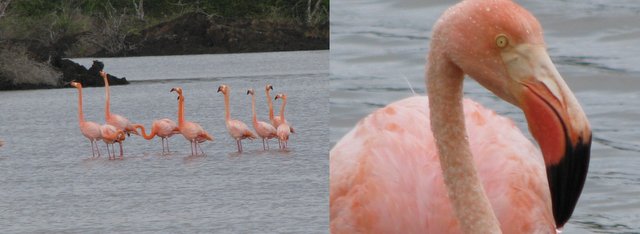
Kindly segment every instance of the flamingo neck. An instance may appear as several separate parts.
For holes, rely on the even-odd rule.
[[[109,119],[110,115],[110,89],[108,79],[105,75],[103,78],[105,87],[105,108],[105,118],[108,119]]]
[[[184,119],[184,97],[181,95],[179,95],[178,116],[178,124],[180,128],[184,125],[185,120]]]
[[[257,124],[257,116],[255,108],[255,95],[252,94],[251,97],[252,95],[252,122],[255,124]]]
[[[500,233],[500,226],[485,192],[475,167],[466,132],[462,100],[463,96],[462,92],[464,75],[462,70],[458,67],[440,50],[432,45],[432,50],[430,54],[426,80],[429,100],[431,126],[439,154],[440,163],[445,184],[455,213],[463,233]]]
[[[267,89],[266,91],[266,95],[269,108],[269,117],[270,121],[273,121],[274,117],[273,105],[272,100],[270,94],[270,90]]]
[[[280,111],[280,119],[282,122],[283,124],[285,121],[284,113],[285,109],[286,103],[287,102],[286,98],[283,98],[282,101],[282,103]]]
[[[230,112],[229,101],[229,97],[228,92],[230,91],[228,91],[224,93],[225,109],[225,120],[228,122],[230,119]]]
[[[79,93],[78,98],[78,114],[79,124],[81,124],[86,120],[84,120],[82,98],[82,88],[78,88]]]
[[[139,124],[132,124],[134,130],[135,129],[137,128],[141,130],[141,133],[144,139],[149,140],[151,140],[156,134],[154,130],[154,128],[152,128],[150,134],[148,135],[147,136],[146,131],[143,125]]]

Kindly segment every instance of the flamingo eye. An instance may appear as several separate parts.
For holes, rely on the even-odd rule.
[[[496,44],[499,48],[503,48],[507,46],[509,43],[508,38],[503,34],[499,34],[496,38]]]

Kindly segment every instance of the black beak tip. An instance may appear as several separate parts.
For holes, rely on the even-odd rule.
[[[568,145],[563,159],[558,163],[554,165],[547,165],[547,174],[552,200],[552,207],[555,221],[558,228],[563,227],[571,216],[574,210],[582,191],[587,175],[590,158],[591,136],[590,134],[587,140],[579,139],[578,143],[574,146]],[[570,142],[568,138],[566,142]]]

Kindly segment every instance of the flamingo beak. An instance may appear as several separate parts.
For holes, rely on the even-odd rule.
[[[270,85],[269,88],[271,90],[273,90],[273,86]]]
[[[247,90],[247,95],[251,94],[251,90]]]
[[[530,131],[540,146],[544,158],[552,199],[552,205],[557,228],[562,227],[570,218],[581,193],[587,174],[590,157],[590,149],[592,136],[590,126],[585,114],[577,100],[562,78],[546,51],[545,47],[541,45],[522,44],[507,48],[501,54],[509,76],[516,82],[512,86],[517,105],[522,109],[527,120]]]
[[[220,86],[217,91],[217,93],[221,92],[222,90],[222,86]]]
[[[177,89],[173,88],[169,91],[172,92],[177,91],[175,90]]]

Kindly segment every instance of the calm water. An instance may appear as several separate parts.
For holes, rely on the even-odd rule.
[[[544,27],[550,55],[561,73],[578,98],[591,122],[594,138],[589,175],[582,195],[574,214],[563,233],[640,232],[640,133],[638,125],[640,117],[640,23],[640,2],[632,0],[609,1],[599,0],[532,1],[518,1],[536,16]],[[394,101],[410,96],[411,92],[403,78],[407,78],[418,93],[424,94],[424,65],[432,26],[442,12],[457,1],[433,1],[403,0],[391,1],[361,0],[357,1],[333,1],[331,11],[331,73],[330,77],[331,143],[335,144],[358,120],[374,110]],[[465,84],[465,95],[478,101],[502,114],[514,119],[526,133],[526,123],[520,110],[500,100],[473,81],[468,79]]]
[[[161,156],[160,139],[148,141],[134,135],[125,142],[125,160],[108,161],[105,156],[92,160],[89,142],[80,133],[77,120],[77,89],[66,89],[0,92],[0,136],[6,143],[0,151],[0,233],[69,232],[75,233],[98,232],[169,232],[262,233],[266,232],[321,233],[328,231],[328,113],[328,51],[302,52],[150,57],[104,59],[107,71],[117,76],[126,76],[134,82],[126,86],[111,86],[112,111],[148,127],[154,119],[169,117],[176,120],[177,105],[176,94],[168,91],[173,87],[180,86],[184,89],[186,119],[200,124],[217,140],[201,144],[207,157],[189,157],[189,144],[180,134],[170,138],[170,147],[174,152],[169,156]],[[224,83],[231,87],[231,117],[251,123],[251,99],[246,93],[247,88],[255,88],[259,119],[268,120],[264,85],[271,82],[274,92],[288,93],[287,118],[297,131],[289,140],[290,151],[277,151],[277,141],[271,140],[272,151],[263,151],[261,141],[245,141],[243,154],[236,153],[235,141],[230,138],[224,124],[224,103],[222,94],[216,92],[218,86]],[[85,119],[104,123],[104,88],[85,88],[83,92]],[[102,154],[106,152],[104,144],[100,143]]]

